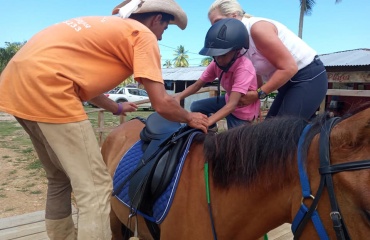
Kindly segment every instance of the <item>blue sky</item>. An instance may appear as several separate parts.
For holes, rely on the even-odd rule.
[[[335,4],[335,0],[317,0],[311,16],[305,16],[303,34],[303,39],[320,54],[360,48],[370,48],[370,0],[342,0],[340,4]],[[53,24],[73,17],[99,15],[110,15],[112,8],[121,2],[114,0],[96,0],[92,1],[80,0],[0,0],[0,47],[3,47],[5,42],[15,42],[26,41],[36,33],[46,27]],[[163,40],[159,42],[162,56],[162,61],[174,58],[174,51],[179,45],[183,45],[188,52],[190,65],[198,66],[203,56],[197,54],[203,45],[205,36],[210,24],[207,18],[208,8],[214,0],[177,0],[188,16],[188,27],[182,31],[176,26],[170,26],[163,36]],[[270,18],[281,22],[297,34],[299,18],[299,0],[239,0],[245,11],[255,16]]]

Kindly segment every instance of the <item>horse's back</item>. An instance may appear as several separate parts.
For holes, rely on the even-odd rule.
[[[131,120],[120,125],[113,130],[106,138],[104,142],[101,150],[103,158],[112,177],[122,157],[130,148],[136,142],[140,139],[140,131],[146,126],[139,120]],[[122,239],[121,232],[121,224],[128,224],[128,217],[130,213],[129,208],[128,208],[116,198],[112,196],[111,202],[111,206],[112,210],[111,215],[111,226],[113,237],[113,239]],[[138,224],[140,236],[145,239],[152,239],[150,234],[142,217],[138,217]],[[129,228],[135,224],[132,220],[130,226],[126,226]],[[131,232],[135,230],[131,228]]]
[[[102,146],[101,150],[104,161],[108,167],[109,173],[113,176],[115,170],[120,160],[124,154],[132,145],[140,139],[140,132],[145,126],[141,121],[137,120],[132,120],[122,124],[117,127],[111,132],[109,134],[106,138]]]

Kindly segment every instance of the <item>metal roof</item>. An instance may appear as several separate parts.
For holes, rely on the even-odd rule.
[[[173,80],[194,81],[198,80],[203,72],[206,68],[207,67],[181,67],[177,68],[162,68],[162,75],[164,80]]]
[[[364,49],[359,49],[349,50],[331,53],[325,54],[320,55],[320,58],[326,67],[343,66],[369,66],[370,64],[370,49],[362,48]]]

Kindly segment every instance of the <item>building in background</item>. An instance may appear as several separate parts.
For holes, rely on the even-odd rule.
[[[323,62],[327,71],[329,83],[326,101],[322,103],[326,110],[333,112],[333,114],[339,116],[349,111],[362,103],[370,101],[370,49],[353,49],[355,50],[350,50],[320,55],[320,58]]]
[[[320,59],[323,61],[327,71],[329,82],[327,95],[325,100],[321,105],[321,111],[327,110],[332,111],[334,115],[341,115],[362,103],[366,101],[370,101],[370,49],[359,49],[349,50],[320,55]],[[166,89],[169,94],[173,94],[182,91],[199,79],[206,67],[187,67],[185,68],[163,68],[162,71]],[[183,101],[182,105],[185,109],[189,110],[191,103],[196,100],[209,97],[209,93],[202,93],[190,96]],[[217,86],[217,80],[210,85]]]

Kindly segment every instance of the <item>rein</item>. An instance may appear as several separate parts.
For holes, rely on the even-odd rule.
[[[292,224],[292,231],[294,235],[294,239],[298,239],[301,235],[308,221],[311,219],[316,230],[320,238],[324,240],[329,239],[327,233],[316,209],[320,198],[326,184],[331,206],[331,210],[330,217],[333,223],[333,228],[335,232],[337,239],[344,240],[349,240],[350,238],[349,234],[341,214],[339,206],[335,196],[332,175],[333,174],[344,171],[352,171],[366,169],[370,168],[370,160],[365,160],[339,164],[330,165],[330,134],[331,130],[338,122],[340,118],[332,118],[323,124],[320,134],[319,145],[320,165],[319,172],[321,176],[319,187],[315,196],[311,194],[310,186],[303,162],[302,153],[302,146],[305,138],[311,127],[311,125],[307,125],[303,131],[299,140],[297,157],[298,163],[298,167],[303,196],[302,199],[301,206]],[[313,201],[309,208],[303,203],[303,199],[311,198]]]
[[[214,239],[215,240],[217,240],[217,234],[215,228],[213,216],[211,202],[210,193],[209,176],[209,166],[207,161],[204,166],[204,173],[206,188],[206,194],[208,209],[209,211],[211,224],[212,232]]]
[[[212,210],[210,193],[209,176],[209,165],[207,160],[204,165],[204,173],[206,192],[207,203],[209,212],[210,219],[212,231],[213,237],[214,240],[218,240],[214,222],[213,214]],[[268,240],[268,237],[266,233],[264,236],[264,240]]]

